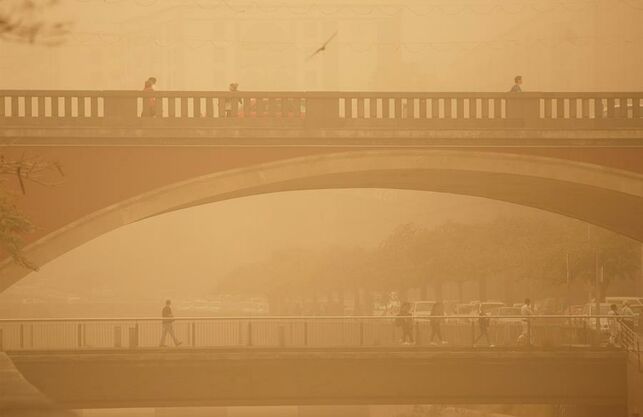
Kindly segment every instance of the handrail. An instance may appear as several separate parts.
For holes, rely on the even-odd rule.
[[[448,315],[438,316],[420,315],[400,316],[396,315],[392,316],[282,316],[267,316],[190,316],[172,317],[173,320],[182,320],[186,321],[203,320],[339,320],[367,320],[390,319],[408,318],[420,320],[425,319],[470,319],[475,320],[483,318],[488,319],[587,319],[615,318],[615,316],[607,315],[530,315],[526,316],[522,315],[487,315],[483,316],[475,315]],[[80,322],[103,321],[107,322],[120,321],[151,321],[166,320],[169,318],[163,317],[100,317],[78,318],[20,318],[0,319],[0,323],[23,322]],[[616,318],[621,318],[621,316],[616,316]]]
[[[623,343],[627,351],[632,354],[637,362],[639,372],[643,372],[642,362],[641,357],[641,343],[639,335],[624,322],[622,321],[620,322],[623,338],[622,336]]]

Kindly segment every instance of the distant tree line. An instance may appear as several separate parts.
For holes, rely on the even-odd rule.
[[[460,288],[458,299],[463,300],[462,288],[465,284],[477,286],[477,299],[484,301],[488,299],[488,288],[490,284],[500,287],[522,283],[526,293],[514,296],[516,302],[526,296],[560,296],[563,288],[570,285],[583,290],[582,299],[591,292],[602,300],[614,281],[632,279],[640,274],[641,246],[636,241],[579,221],[552,215],[532,213],[528,215],[501,218],[481,223],[446,223],[434,228],[421,227],[414,224],[402,224],[373,249],[332,247],[322,250],[297,249],[276,251],[265,261],[242,265],[218,282],[216,292],[266,296],[271,305],[272,313],[280,314],[294,303],[316,303],[321,299],[332,300],[342,307],[347,296],[352,298],[355,313],[370,313],[374,298],[396,291],[405,300],[411,291],[418,299],[427,299],[429,291],[434,299],[443,299],[443,287],[448,284]]]

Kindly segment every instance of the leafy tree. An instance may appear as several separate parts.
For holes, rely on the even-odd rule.
[[[20,211],[16,204],[16,197],[18,193],[27,194],[27,183],[35,183],[43,185],[53,185],[51,181],[52,171],[58,174],[63,175],[60,165],[37,158],[24,158],[18,159],[6,158],[0,154],[0,258],[10,257],[18,264],[34,270],[38,269],[22,254],[22,248],[24,244],[24,235],[33,231],[34,227],[30,220]],[[11,180],[15,180],[15,184],[11,184]]]
[[[64,39],[65,35],[69,32],[70,26],[69,22],[57,21],[53,22],[46,18],[44,15],[60,2],[59,0],[0,0],[0,39],[13,42],[39,43],[47,45],[55,45],[61,43]]]

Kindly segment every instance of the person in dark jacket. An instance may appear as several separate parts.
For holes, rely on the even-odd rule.
[[[413,318],[410,310],[411,306],[409,302],[404,302],[401,307],[396,320],[397,324],[401,327],[402,331],[402,344],[410,344],[414,343],[413,330]]]
[[[447,343],[443,338],[441,332],[441,326],[445,315],[443,303],[438,301],[433,306],[430,316],[431,335],[430,340],[431,344],[433,344],[434,338],[437,336],[439,342],[443,344]]]

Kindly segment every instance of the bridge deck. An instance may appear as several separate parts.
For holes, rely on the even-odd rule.
[[[74,408],[153,406],[218,405],[406,404],[425,403],[524,403],[585,404],[624,407],[627,402],[626,353],[601,349],[493,350],[404,348],[330,349],[244,349],[159,349],[108,351],[22,352],[9,354],[16,366],[30,382],[61,405]]]

